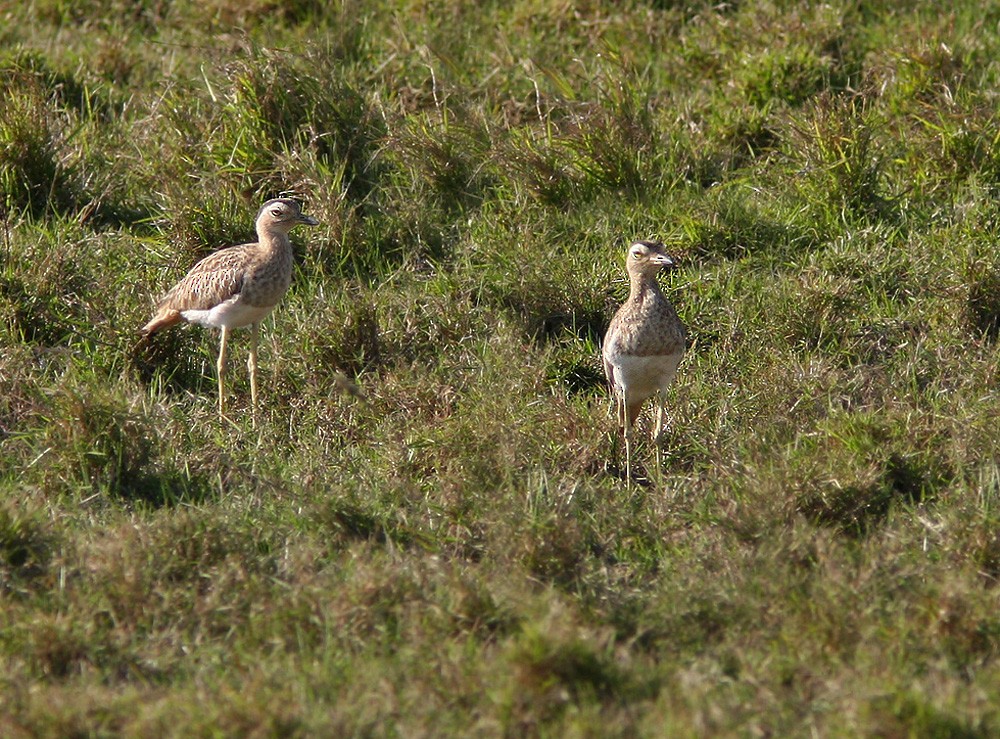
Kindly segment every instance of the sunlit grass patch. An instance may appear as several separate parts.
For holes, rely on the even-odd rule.
[[[978,4],[634,3],[619,4],[289,3],[47,3],[11,5],[0,36],[0,464],[0,666],[0,734],[538,736],[996,734],[1000,655],[995,597],[999,567],[996,448],[1000,368],[994,108],[997,11]],[[294,233],[294,284],[262,327],[258,429],[248,421],[247,330],[232,334],[230,421],[216,418],[216,331],[185,325],[143,344],[136,334],[164,290],[209,251],[254,239],[253,218],[265,198],[293,195],[321,225]],[[633,449],[642,484],[628,485],[598,351],[608,320],[626,295],[625,247],[639,237],[663,240],[678,264],[660,283],[689,330],[656,466],[650,410],[640,417]]]

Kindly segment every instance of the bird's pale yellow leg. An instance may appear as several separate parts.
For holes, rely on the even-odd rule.
[[[623,390],[624,419],[624,433],[626,444],[626,455],[627,481],[630,486],[632,478],[631,469],[631,437],[634,431],[635,424],[642,408],[643,401],[630,404],[624,395]]]
[[[661,439],[663,431],[665,411],[665,398],[662,391],[658,393],[657,414],[653,438],[655,450],[655,456],[657,476],[660,477],[662,473],[661,464]]]
[[[634,418],[629,409],[624,388],[621,388],[619,397],[620,421],[625,444],[626,460],[626,484],[630,487],[632,483],[631,452],[631,440],[633,428]]]
[[[628,442],[625,418],[625,406],[624,389],[613,382],[611,388],[613,399],[615,416],[617,424],[617,431],[622,432],[625,437],[626,445],[626,460],[629,455],[628,448]],[[617,459],[618,448],[616,443],[613,449],[615,458]],[[627,469],[626,473],[628,477],[628,464],[626,464]],[[617,433],[614,437],[617,443]]]
[[[218,401],[220,422],[224,419],[224,409],[225,401],[224,380],[227,357],[228,334],[229,330],[227,326],[221,327],[220,347],[217,365],[218,391]]]
[[[631,486],[632,482],[631,465],[631,430],[627,425],[624,430],[624,436],[626,456],[626,478],[627,486]]]
[[[259,334],[259,323],[253,323],[251,327],[251,344],[248,362],[248,368],[250,377],[251,397],[252,410],[251,417],[253,429],[256,429],[258,398],[258,392],[256,375],[257,371],[257,354]]]

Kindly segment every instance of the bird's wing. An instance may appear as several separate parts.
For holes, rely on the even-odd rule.
[[[613,391],[615,386],[614,372],[614,368],[608,358],[608,352],[616,337],[616,322],[613,320],[603,339],[602,346],[602,361],[604,373],[610,387]]]
[[[613,393],[616,392],[617,387],[614,375],[614,368],[608,360],[604,358],[603,363],[604,371],[608,386],[609,391]]]
[[[161,309],[168,308],[180,311],[189,310],[205,310],[210,309],[235,296],[240,292],[246,270],[250,260],[250,255],[247,245],[224,248],[209,255],[200,261],[169,291],[160,304]]]

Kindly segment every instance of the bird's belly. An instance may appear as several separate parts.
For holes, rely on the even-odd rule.
[[[187,310],[181,312],[182,317],[187,321],[210,327],[221,327],[234,328],[243,327],[260,321],[271,312],[274,306],[253,306],[241,301],[239,295],[209,309]]]
[[[625,389],[628,397],[635,400],[649,398],[659,390],[666,389],[673,380],[683,352],[667,355],[640,356],[630,355],[616,357],[612,363],[614,368],[615,384]]]

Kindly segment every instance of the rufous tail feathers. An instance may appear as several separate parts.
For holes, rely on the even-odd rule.
[[[181,313],[175,309],[163,308],[155,314],[151,320],[144,326],[140,329],[139,333],[144,336],[148,337],[160,330],[174,325],[178,323],[182,320]]]

